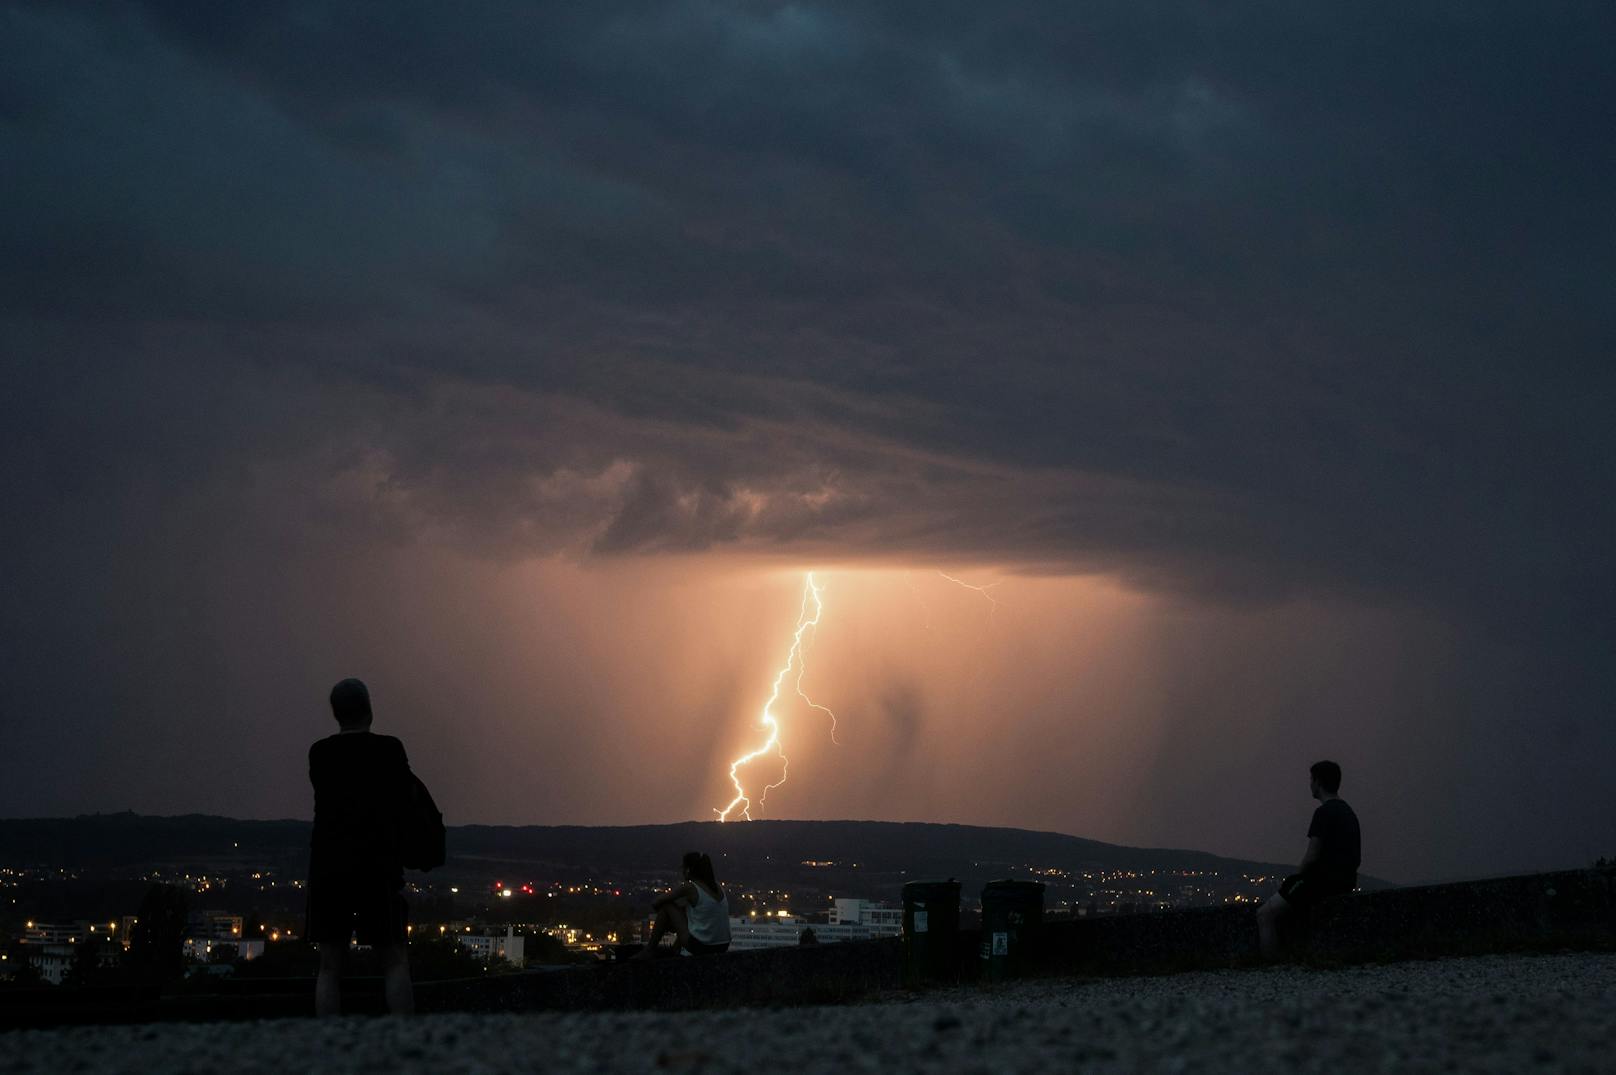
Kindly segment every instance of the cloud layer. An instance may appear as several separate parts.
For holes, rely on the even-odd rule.
[[[1612,17],[1584,6],[1360,5],[1348,13],[1295,5],[1071,5],[687,4],[584,6],[9,4],[0,15],[0,157],[0,317],[6,561],[4,703],[37,735],[76,712],[62,693],[87,665],[118,705],[255,658],[220,637],[218,593],[268,601],[245,580],[321,578],[367,602],[388,585],[331,572],[364,559],[518,569],[537,557],[600,565],[658,557],[887,564],[992,563],[1025,577],[1102,576],[1194,619],[1209,639],[1254,610],[1314,608],[1312,621],[1382,615],[1453,658],[1405,681],[1405,695],[1433,698],[1409,739],[1442,781],[1498,780],[1514,756],[1532,782],[1562,780],[1592,747],[1607,747],[1613,576],[1612,279]],[[922,700],[900,681],[872,686],[893,729],[915,726]],[[1183,721],[1229,683],[1184,676],[1181,655],[1165,679],[1184,684]],[[1584,826],[1593,806],[1574,792],[1543,824]],[[1166,751],[1151,788],[1183,780],[1189,759]],[[205,726],[203,710],[189,703],[152,721]],[[0,809],[24,814],[40,790],[25,780]],[[1454,855],[1474,868],[1526,855],[1526,837],[1512,853]],[[1523,724],[1541,748],[1505,750]],[[324,615],[320,591],[305,591],[304,615]],[[1285,719],[1272,702],[1254,737]]]

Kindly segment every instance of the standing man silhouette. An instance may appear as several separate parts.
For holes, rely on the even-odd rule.
[[[1361,859],[1361,833],[1356,813],[1338,794],[1342,776],[1338,763],[1326,760],[1314,763],[1310,768],[1310,792],[1320,805],[1315,809],[1308,833],[1308,846],[1297,873],[1285,879],[1280,888],[1258,911],[1259,938],[1263,956],[1272,958],[1279,950],[1278,922],[1294,911],[1307,909],[1325,897],[1352,891],[1356,887],[1357,872]]]
[[[372,946],[381,956],[389,1012],[409,1015],[414,1006],[407,947],[408,908],[402,895],[403,880],[398,837],[412,781],[404,746],[394,737],[371,733],[371,698],[364,682],[351,678],[334,685],[329,701],[341,731],[314,743],[309,752],[309,773],[315,796],[305,936],[319,947],[320,964],[316,986],[316,1014],[333,1015],[340,1013],[340,982],[345,952],[355,934],[359,943]]]

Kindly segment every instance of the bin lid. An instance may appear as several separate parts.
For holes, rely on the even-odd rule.
[[[929,881],[911,881],[904,884],[902,889],[903,897],[906,901],[914,899],[953,899],[957,901],[961,887],[960,882],[952,879]]]

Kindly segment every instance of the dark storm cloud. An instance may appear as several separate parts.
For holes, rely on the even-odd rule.
[[[1046,560],[1143,557],[1152,578],[1171,586],[1174,556],[1214,561],[1238,588],[1276,577],[1469,599],[1481,574],[1512,592],[1610,590],[1608,569],[1582,536],[1608,523],[1609,441],[1597,430],[1610,322],[1599,284],[1613,266],[1608,192],[1611,73],[1586,12],[1356,12],[1107,5],[991,13],[967,5],[912,12],[875,6],[668,6],[468,11],[413,5],[154,5],[115,12],[45,5],[11,12],[6,138],[31,167],[8,173],[7,296],[15,320],[108,316],[120,325],[178,319],[251,332],[217,357],[342,371],[414,406],[443,378],[580,401],[624,425],[519,449],[523,430],[490,428],[485,456],[412,469],[408,455],[461,441],[452,415],[381,422],[379,450],[405,460],[392,480],[424,503],[477,516],[559,455],[598,474],[625,457],[639,473],[599,521],[602,551],[826,537],[896,503],[920,506],[973,554]],[[1163,536],[1158,515],[1109,501],[1096,521],[1081,474],[1144,484],[1184,531]],[[777,483],[825,511],[769,526],[755,499]],[[1023,511],[986,490],[1028,474]],[[971,503],[991,500],[993,525],[975,525]],[[962,459],[1005,468],[974,476]]]
[[[94,620],[104,598],[67,580],[88,562],[122,586],[251,536],[286,558],[428,540],[485,556],[758,549],[852,556],[982,558],[1040,571],[1105,571],[1157,592],[1239,603],[1309,593],[1417,605],[1536,654],[1601,655],[1610,641],[1615,315],[1607,293],[1616,265],[1616,69],[1608,60],[1616,20],[1599,6],[1152,4],[655,4],[633,5],[9,4],[0,21],[0,271],[7,560],[22,567],[4,612],[9,627]],[[1573,660],[1559,708],[1585,723],[1606,685]]]

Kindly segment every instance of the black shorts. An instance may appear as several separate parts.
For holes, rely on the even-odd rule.
[[[311,876],[308,887],[304,938],[315,943],[347,946],[351,937],[357,936],[358,943],[371,946],[382,946],[406,942],[408,935],[408,906],[400,890],[402,885],[396,876],[331,873]]]
[[[1279,894],[1292,908],[1305,909],[1312,907],[1325,898],[1350,892],[1354,886],[1338,881],[1332,881],[1303,874],[1288,876],[1282,883],[1279,889]]]
[[[710,944],[699,941],[692,937],[685,942],[684,951],[696,956],[721,954],[727,951],[730,942],[725,942],[718,944]]]

